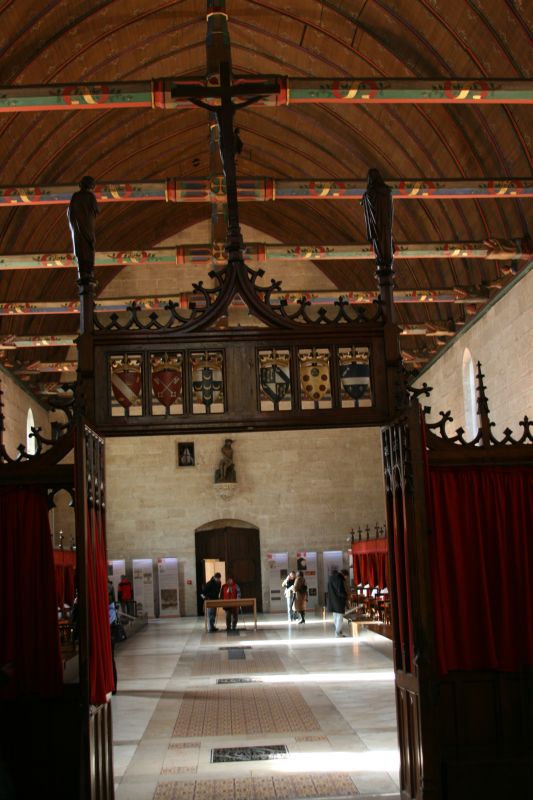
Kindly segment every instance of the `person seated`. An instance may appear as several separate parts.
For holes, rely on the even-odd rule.
[[[234,582],[232,577],[227,577],[226,582],[222,587],[220,591],[220,598],[224,600],[227,599],[240,599],[241,595],[240,587]],[[238,606],[232,606],[224,609],[226,613],[226,630],[235,630],[237,626],[238,616]]]

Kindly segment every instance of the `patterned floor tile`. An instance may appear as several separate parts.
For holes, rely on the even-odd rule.
[[[292,686],[265,686],[257,684],[227,686],[185,692],[178,714],[173,733],[174,737],[186,737],[251,734],[258,733],[278,733],[319,730],[319,725],[314,715],[297,688]]]

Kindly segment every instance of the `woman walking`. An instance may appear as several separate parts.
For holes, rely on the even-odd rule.
[[[300,619],[298,620],[298,624],[305,623],[305,614],[308,592],[303,571],[299,570],[296,574],[296,579],[291,589],[294,594],[294,610],[300,615]]]

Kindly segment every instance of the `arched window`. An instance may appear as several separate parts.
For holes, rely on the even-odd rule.
[[[30,436],[32,427],[35,427],[34,417],[31,407],[27,413],[26,436],[26,451],[31,455],[36,454],[36,447],[37,443],[35,437]]]
[[[473,439],[476,435],[478,430],[477,411],[474,365],[470,350],[466,348],[463,355],[462,375],[463,383],[463,392],[465,416],[465,430],[468,439]]]

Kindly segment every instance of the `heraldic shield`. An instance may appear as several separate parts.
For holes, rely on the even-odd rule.
[[[319,356],[309,358],[300,356],[301,360],[300,367],[301,388],[305,398],[316,402],[330,394],[329,364],[327,355],[323,357]]]
[[[223,389],[222,356],[220,353],[208,353],[201,357],[193,357],[192,366],[192,382],[195,401],[203,404],[208,412],[213,404],[219,403],[223,402]]]
[[[289,393],[291,384],[290,375],[289,359],[288,355],[283,355],[279,354],[274,350],[267,354],[260,355],[260,369],[259,373],[261,389],[268,398],[276,405]]]
[[[122,358],[112,360],[111,371],[111,386],[113,394],[116,400],[123,408],[127,409],[139,403],[142,383],[140,362],[139,358],[126,355]]]
[[[369,395],[370,383],[370,372],[368,363],[351,363],[340,364],[340,373],[342,388],[351,399],[358,401]]]
[[[162,356],[152,356],[152,388],[154,395],[161,404],[167,409],[181,401],[183,380],[182,369],[182,359],[181,355],[173,356],[169,357],[166,353]]]

